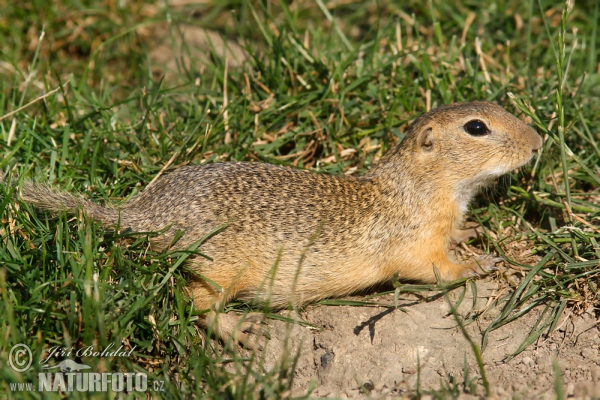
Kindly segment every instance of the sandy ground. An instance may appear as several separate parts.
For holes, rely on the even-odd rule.
[[[299,394],[306,391],[311,383],[316,386],[312,394],[317,397],[380,398],[402,397],[416,393],[418,379],[420,391],[439,390],[455,382],[463,393],[460,398],[480,397],[484,395],[483,385],[479,384],[475,393],[469,394],[463,392],[465,357],[471,381],[481,376],[471,347],[450,313],[449,303],[442,296],[431,293],[428,298],[408,294],[400,296],[398,309],[378,307],[332,306],[311,306],[298,316],[315,327],[287,324],[277,321],[268,321],[271,339],[265,349],[267,366],[275,365],[284,352],[285,344],[288,339],[294,348],[301,351],[294,383]],[[598,320],[588,313],[575,318],[566,312],[554,333],[549,337],[540,339],[514,358],[508,358],[520,345],[541,313],[538,309],[492,332],[482,357],[493,398],[554,398],[555,375],[553,369],[553,359],[559,364],[565,394],[579,398],[600,398],[600,340]],[[500,285],[492,279],[478,281],[475,310],[485,307],[489,297],[497,293]],[[466,326],[466,332],[478,346],[487,323],[501,311],[497,308],[488,310],[488,314]],[[472,293],[469,289],[458,311],[463,316],[473,307]],[[394,304],[393,295],[384,295],[377,300],[383,303]],[[448,295],[451,301],[456,301],[462,289],[458,289]]]

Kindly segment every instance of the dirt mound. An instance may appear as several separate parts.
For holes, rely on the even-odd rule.
[[[288,339],[292,344],[292,348],[300,350],[297,372],[294,380],[298,393],[306,392],[311,384],[315,386],[313,397],[385,398],[413,394],[417,391],[444,390],[455,394],[469,392],[478,396],[484,395],[480,374],[472,348],[456,323],[447,300],[438,293],[431,293],[427,299],[420,295],[405,294],[400,296],[397,309],[381,307],[331,306],[313,306],[302,312],[300,318],[314,326],[288,325],[278,321],[269,321],[271,339],[266,348],[267,368],[277,362]],[[514,397],[554,397],[555,374],[553,368],[553,359],[559,364],[565,394],[582,398],[600,397],[600,337],[596,318],[588,314],[578,317],[565,314],[551,337],[538,340],[517,356],[510,358],[526,337],[543,311],[535,309],[522,317],[490,333],[487,346],[482,356],[492,395],[499,398]],[[460,315],[486,307],[489,298],[497,293],[499,284],[490,279],[477,282],[477,298],[474,303],[472,293],[469,289],[458,310]],[[467,325],[465,330],[478,346],[487,324],[500,310],[489,309],[484,317]],[[394,305],[394,295],[384,295],[377,301]],[[456,303],[462,288],[449,293],[449,300]],[[465,386],[465,371],[469,371]]]

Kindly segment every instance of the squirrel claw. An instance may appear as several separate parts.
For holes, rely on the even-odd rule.
[[[499,257],[491,254],[487,254],[482,256],[476,257],[472,260],[470,264],[475,264],[472,266],[485,273],[492,271],[497,271],[499,268],[495,264],[502,261],[506,261],[503,257]]]
[[[504,261],[504,258],[500,257],[490,254],[474,258],[465,264],[465,269],[460,273],[460,277],[465,278],[477,278],[490,272],[494,271],[498,271],[499,269],[495,264],[499,262]]]

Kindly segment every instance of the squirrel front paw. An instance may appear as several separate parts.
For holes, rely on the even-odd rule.
[[[463,264],[463,268],[459,275],[459,278],[466,278],[477,277],[488,274],[490,272],[498,270],[498,267],[495,265],[499,262],[504,261],[504,258],[496,256],[497,255],[488,254],[487,255],[479,256],[475,257]]]

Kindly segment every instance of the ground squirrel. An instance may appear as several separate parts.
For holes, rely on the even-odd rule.
[[[363,176],[334,176],[261,163],[232,162],[182,167],[160,178],[139,195],[118,208],[102,207],[75,195],[57,191],[47,186],[26,183],[20,188],[22,200],[42,209],[53,211],[73,211],[81,207],[86,214],[106,225],[120,224],[135,231],[154,231],[169,228],[151,241],[158,251],[169,245],[178,229],[185,232],[175,247],[186,248],[219,226],[225,227],[201,245],[200,251],[213,259],[195,257],[188,266],[213,282],[192,276],[190,284],[197,309],[212,309],[200,321],[205,325],[216,322],[216,333],[221,337],[247,342],[247,325],[236,326],[238,319],[232,314],[219,314],[214,310],[232,299],[252,300],[269,298],[269,304],[275,308],[304,304],[328,297],[340,297],[397,278],[407,281],[435,282],[434,265],[443,280],[474,276],[479,272],[493,269],[496,259],[487,255],[462,264],[452,261],[448,253],[449,242],[462,240],[466,235],[460,228],[470,201],[479,189],[498,177],[527,163],[542,144],[542,139],[533,129],[496,104],[481,101],[449,105],[434,109],[415,120],[402,142],[384,156]]]

